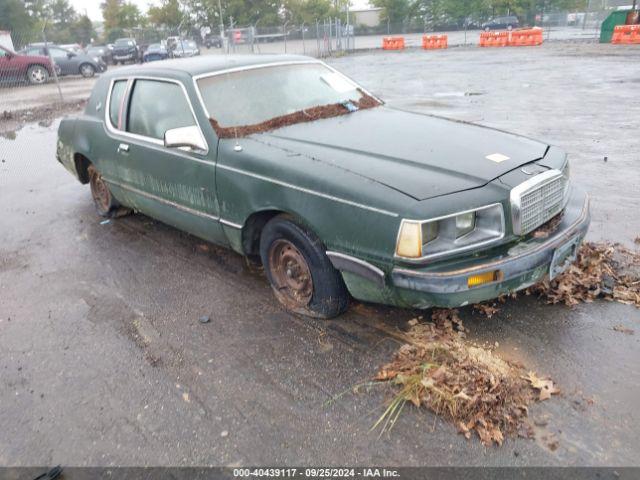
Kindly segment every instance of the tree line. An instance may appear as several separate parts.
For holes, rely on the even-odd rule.
[[[104,23],[104,38],[98,39],[93,23],[86,15],[76,11],[67,0],[0,0],[0,30],[11,30],[18,39],[40,39],[44,30],[49,41],[60,43],[75,43],[88,44],[93,40],[113,42],[116,38],[129,35],[134,29],[160,29],[168,31],[198,33],[201,26],[209,26],[215,33],[221,22],[228,27],[231,22],[236,26],[257,25],[261,27],[280,26],[287,22],[291,24],[313,23],[318,19],[338,17],[345,21],[348,0],[161,0],[158,5],[150,6],[146,12],[141,11],[136,4],[126,0],[104,0],[101,6]],[[461,26],[466,22],[477,23],[492,16],[509,14],[516,15],[526,24],[534,24],[535,16],[550,12],[564,10],[583,11],[588,0],[370,0],[374,6],[382,8],[381,17],[383,21],[395,24],[454,24]]]

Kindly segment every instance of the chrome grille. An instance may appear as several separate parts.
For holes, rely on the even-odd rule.
[[[536,176],[513,189],[511,195],[512,220],[514,233],[518,235],[523,235],[543,224],[562,211],[566,203],[567,191],[567,179],[559,170],[550,170]]]

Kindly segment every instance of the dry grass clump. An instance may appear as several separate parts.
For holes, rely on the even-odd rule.
[[[431,323],[414,323],[407,335],[408,342],[399,349],[390,363],[382,367],[376,376],[376,380],[391,382],[399,389],[373,428],[380,427],[384,431],[393,427],[407,401],[418,407],[425,407],[454,423],[460,432],[469,439],[474,431],[485,445],[501,444],[507,435],[531,436],[532,430],[526,419],[529,405],[533,401],[545,399],[557,391],[550,380],[538,378],[532,371],[528,373],[521,367],[503,360],[490,350],[472,345],[465,341],[456,329],[462,325],[456,311],[436,309],[433,314]]]

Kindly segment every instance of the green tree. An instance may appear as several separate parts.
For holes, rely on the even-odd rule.
[[[67,28],[76,21],[76,10],[70,5],[68,0],[51,0],[46,6],[46,10],[49,20],[59,29],[63,29]]]
[[[284,0],[283,9],[285,19],[295,24],[307,23],[309,24],[315,22],[316,19],[322,19],[327,18],[335,14],[333,1],[328,0]]]
[[[162,0],[159,6],[154,6],[150,7],[147,13],[148,19],[151,24],[158,26],[163,26],[171,29],[175,29],[185,22],[184,14],[181,10],[178,0]]]
[[[106,0],[101,4],[101,8],[104,21],[104,27],[107,32],[113,29],[120,27],[120,18],[121,20],[120,11],[124,0]]]
[[[382,9],[381,15],[381,19],[392,24],[402,24],[410,17],[414,9],[414,6],[411,0],[373,0],[373,5]]]
[[[12,36],[15,48],[19,48],[25,43],[31,42],[31,37],[35,32],[35,24],[34,20],[29,14],[24,4],[21,0],[0,0],[0,30],[6,30],[12,32]]]
[[[141,13],[139,9],[135,4],[131,3],[122,3],[118,15],[118,26],[125,29],[129,29],[140,26],[144,23],[144,18]]]
[[[76,39],[75,41],[85,46],[91,43],[93,39],[97,36],[91,21],[87,15],[79,16],[75,23],[72,25],[71,30],[72,36]]]

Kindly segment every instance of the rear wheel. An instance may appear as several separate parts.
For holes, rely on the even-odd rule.
[[[94,166],[90,165],[87,169],[92,196],[95,207],[98,214],[103,217],[114,217],[118,209],[118,205],[108,188],[108,187],[102,176]]]
[[[263,229],[260,242],[260,254],[264,268],[276,297],[288,310],[309,316],[323,318],[334,317],[348,309],[349,295],[340,274],[333,266],[325,253],[325,249],[318,237],[310,230],[295,222],[290,216],[282,215],[271,220]]]
[[[29,67],[27,71],[27,79],[30,84],[42,84],[46,83],[49,79],[49,74],[48,70],[44,67],[40,65],[34,65]]]
[[[85,63],[80,66],[80,73],[83,77],[88,78],[95,76],[96,70],[92,65],[88,63]]]

